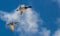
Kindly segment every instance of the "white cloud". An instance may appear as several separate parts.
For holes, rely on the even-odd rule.
[[[59,29],[56,31],[55,32],[53,36],[60,36],[60,29]]]
[[[10,13],[0,12],[1,19],[5,21],[7,22],[5,23],[9,23],[13,21],[17,21],[21,23],[19,25],[18,23],[18,28],[16,30],[15,28],[16,32],[21,32],[21,33],[24,31],[26,33],[30,32],[28,33],[34,33],[38,32],[38,27],[37,22],[38,18],[36,14],[38,13],[35,12],[31,10],[33,9],[28,9],[25,11],[26,12],[22,14],[24,15],[20,15],[18,10],[18,13],[17,11],[13,11],[13,13]],[[22,35],[24,34],[20,34]],[[1,16],[1,14],[2,14],[2,15]]]
[[[60,18],[57,18],[55,23],[57,23],[55,24],[59,27],[58,28],[54,33],[53,36],[60,36]]]
[[[18,32],[19,34],[19,36],[35,36],[33,35],[37,36],[34,34],[39,34],[39,36],[41,35],[42,36],[50,36],[50,30],[46,29],[47,28],[42,28],[42,31],[40,32],[39,33],[38,26],[37,22],[41,22],[38,24],[43,24],[43,22],[41,18],[39,20],[38,18],[38,14],[34,11],[32,9],[28,9],[22,14],[24,15],[20,15],[19,10],[18,13],[15,9],[13,12],[14,13],[9,13],[1,12],[3,13],[0,12],[1,13],[0,15],[2,20],[6,21],[6,23],[9,23],[13,21],[17,21],[21,23],[16,26],[15,24],[15,32]],[[4,14],[4,15],[1,16],[1,14]],[[16,27],[17,27],[17,28],[16,29]]]
[[[45,28],[42,28],[42,31],[40,32],[40,36],[50,36],[51,31]]]
[[[1,17],[2,20],[6,21],[6,23],[9,23],[13,21],[17,21],[19,19],[19,15],[18,12],[10,13],[11,14],[7,13],[4,13],[6,12],[2,13],[0,11],[1,14],[0,15],[3,14]]]
[[[37,20],[38,20],[38,18],[35,12],[33,12],[31,9],[27,9],[23,16],[22,16],[23,18],[20,20],[21,24],[19,26],[17,30],[19,32],[23,34],[20,34],[20,36],[24,35],[23,36],[26,36],[26,34],[29,36],[36,33],[36,32],[38,32],[38,25],[37,25]],[[25,33],[23,33],[23,30]],[[30,33],[28,34],[28,33]],[[29,35],[29,34],[31,34]]]

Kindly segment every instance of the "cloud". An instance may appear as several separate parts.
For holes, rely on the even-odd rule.
[[[17,30],[17,32],[21,33],[20,36],[50,36],[50,30],[49,30],[46,28],[41,28],[42,31],[40,33],[38,28],[39,27],[37,22],[42,22],[42,23],[38,23],[40,24],[44,24],[43,23],[42,20],[41,18],[39,21],[37,13],[34,11],[30,9],[27,9],[26,13],[24,18],[26,19],[22,20],[23,21],[19,26]]]
[[[53,36],[60,36],[60,29],[59,29],[56,31],[55,32]]]
[[[50,36],[51,32],[51,31],[46,28],[40,28],[43,30],[40,32],[40,36]]]
[[[24,17],[20,20],[21,23],[17,29],[18,30],[16,31],[21,33],[20,36],[23,36],[21,35],[26,36],[26,34],[29,36],[36,33],[37,31],[38,33],[38,27],[37,22],[38,18],[36,14],[37,13],[31,10],[33,9],[27,9],[25,13],[23,13],[25,14],[20,17]]]
[[[19,12],[21,11],[16,12],[18,11],[13,11],[12,13],[8,13],[1,11],[3,12],[0,12],[1,19],[5,21],[7,22],[5,23],[9,23],[13,21],[16,22],[17,21],[21,23],[19,25],[18,23],[18,28],[14,30],[17,30],[14,32],[19,32],[20,33],[21,32],[20,36],[21,35],[23,35],[27,33],[31,33],[29,34],[33,33],[33,34],[37,32],[38,32],[38,27],[37,23],[38,19],[37,13],[35,12],[31,9],[27,9],[25,12],[24,14],[23,12],[23,16],[22,14],[21,16]],[[23,34],[23,30],[25,33]]]
[[[8,22],[15,21],[19,19],[18,13],[17,12],[11,13],[10,14],[9,13],[2,13],[2,14],[5,14],[1,16],[1,18],[3,20],[6,21],[7,24]],[[1,13],[1,12],[0,12]],[[1,14],[0,15],[1,15]]]
[[[3,12],[0,12],[1,19],[5,21],[7,22],[5,23],[9,23],[13,21],[15,22],[17,22],[15,21],[20,22],[20,24],[16,24],[15,27],[15,32],[17,35],[17,32],[19,36],[38,36],[36,35],[41,36],[39,35],[44,36],[50,36],[50,30],[49,30],[45,28],[41,28],[42,31],[39,32],[38,26],[39,28],[38,24],[43,24],[43,20],[40,18],[41,19],[37,19],[40,17],[37,12],[29,8],[29,9],[26,10],[23,14],[24,15],[20,15],[19,11],[20,12],[19,10],[17,13],[16,8],[13,12],[12,10],[12,13],[8,13],[1,11]],[[18,8],[17,7],[17,9],[18,9]],[[39,17],[38,18],[38,16],[39,16]],[[39,22],[41,23],[38,23]]]
[[[60,36],[60,18],[57,18],[55,24],[56,24],[58,28],[57,29],[54,33],[53,36]]]

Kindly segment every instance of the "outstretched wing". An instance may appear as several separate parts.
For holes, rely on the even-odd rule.
[[[18,22],[11,22],[13,23],[5,24],[10,27],[11,31],[14,32],[14,24],[20,23]]]
[[[14,30],[14,25],[8,24],[6,25],[9,26],[11,31],[13,32]]]

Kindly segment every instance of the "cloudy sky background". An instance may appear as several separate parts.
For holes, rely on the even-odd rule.
[[[17,30],[15,29],[15,32],[11,32],[10,29],[5,26],[7,21],[3,21],[3,20],[7,20],[5,18],[0,19],[0,34],[1,36],[60,36],[60,0],[27,0],[25,1],[25,0],[23,0],[21,1],[21,0],[0,0],[0,16],[3,16],[3,14],[6,14],[6,15],[4,15],[5,17],[6,15],[10,15],[11,16],[11,13],[14,17],[15,15],[18,16],[18,13],[17,14],[15,14],[16,12],[15,10],[16,10],[18,6],[24,3],[27,7],[28,5],[32,5],[33,8],[32,9],[28,9],[27,12],[25,14],[26,17],[23,16],[25,19],[24,20],[20,20],[25,22],[22,22],[23,24],[21,25],[19,24],[19,27],[17,28]],[[32,20],[29,19],[34,19],[34,21],[33,22],[31,22]],[[21,17],[18,17],[18,18],[21,18]],[[10,20],[8,20],[10,22],[11,19]],[[23,29],[21,30],[22,27]],[[32,13],[30,14],[30,12]],[[1,14],[2,12],[3,14]],[[13,18],[16,19],[16,18]],[[31,15],[33,15],[31,16]],[[31,18],[31,17],[33,17]],[[27,19],[27,18],[29,18]],[[18,20],[19,21],[19,19]],[[26,22],[28,22],[26,23]],[[24,25],[22,26],[22,25]],[[28,25],[30,25],[28,26]],[[7,16],[8,17],[8,16]],[[3,20],[2,19],[3,19]],[[16,25],[15,25],[16,26]],[[18,25],[17,25],[18,26]],[[28,28],[27,28],[28,27]]]

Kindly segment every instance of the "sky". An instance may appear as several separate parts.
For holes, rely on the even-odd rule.
[[[60,35],[60,0],[0,0],[0,11],[3,11],[7,13],[10,13],[16,9],[19,5],[24,4],[28,6],[31,5],[33,10],[36,11],[37,15],[38,13],[37,17],[38,15],[38,19],[40,19],[38,25],[39,28],[37,29],[39,29],[37,35],[35,31],[35,35],[33,34],[29,36],[59,36],[60,36],[59,33]],[[15,32],[11,32],[10,29],[5,26],[5,24],[6,22],[0,19],[0,36],[19,36],[16,31],[16,34]],[[28,36],[30,35],[26,35]],[[40,23],[41,22],[43,23]],[[29,34],[30,34],[30,33],[29,32]],[[22,36],[23,36],[23,35],[22,34]]]

